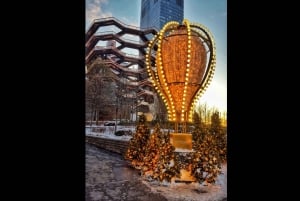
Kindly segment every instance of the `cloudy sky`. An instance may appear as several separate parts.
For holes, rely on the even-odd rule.
[[[221,111],[227,111],[227,0],[184,0],[184,18],[188,19],[190,22],[194,22],[202,24],[210,30],[215,39],[217,54],[217,61],[215,73],[212,81],[205,93],[200,99],[200,103],[206,103],[208,106],[217,108]],[[139,27],[140,21],[141,0],[86,0],[86,28],[88,28],[91,22],[95,19],[106,17],[114,17],[126,24]]]

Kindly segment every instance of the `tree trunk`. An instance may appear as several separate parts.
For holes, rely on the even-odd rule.
[[[91,109],[90,120],[90,126],[92,126],[93,115],[93,111],[94,109],[92,105]]]

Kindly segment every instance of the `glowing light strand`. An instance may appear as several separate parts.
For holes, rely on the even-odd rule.
[[[212,35],[208,29],[204,26],[200,24],[196,23],[191,23],[191,25],[193,28],[197,28],[201,30],[202,31],[201,33],[199,30],[193,29],[193,31],[197,32],[200,36],[204,36],[203,35],[202,33],[203,32],[208,36],[203,38],[207,39],[204,42],[209,43],[208,46],[211,52],[210,59],[207,69],[208,69],[207,76],[204,77],[203,84],[198,92],[196,93],[195,98],[194,98],[189,111],[189,120],[193,119],[192,118],[192,112],[194,111],[196,104],[201,96],[205,91],[210,83],[214,74],[215,69],[216,65],[216,49],[214,39]]]

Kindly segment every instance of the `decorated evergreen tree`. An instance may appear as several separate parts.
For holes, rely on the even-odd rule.
[[[154,169],[152,177],[159,180],[160,181],[165,181],[163,180],[170,182],[172,178],[180,173],[180,170],[175,160],[174,152],[175,148],[170,142],[170,137],[169,133],[162,132],[158,124],[153,131],[158,134],[157,135],[159,139],[159,156],[157,164]]]
[[[199,114],[195,112],[193,118],[194,125],[195,127],[194,131],[192,132],[193,144],[193,148],[194,150],[198,150],[199,149],[198,146],[200,146],[201,142],[204,140],[204,136],[207,134],[207,130],[203,123],[202,124],[202,119],[200,115],[197,115]]]
[[[195,124],[195,129],[192,134],[193,134],[193,148],[195,151],[192,157],[192,173],[195,177],[199,183],[205,182],[208,183],[214,183],[216,179],[220,172],[221,164],[223,162],[227,159],[225,158],[226,154],[226,149],[225,151],[227,145],[223,134],[221,135],[222,132],[220,119],[218,117],[218,113],[216,112],[211,115],[211,126],[207,129],[202,123]]]
[[[220,156],[222,162],[225,162],[227,159],[227,136],[226,131],[223,127],[222,129],[220,115],[218,111],[216,111],[212,114],[211,119],[210,133],[214,136],[216,143],[216,145],[218,148]]]
[[[145,123],[146,123],[146,119],[144,115],[140,115],[139,117],[139,121],[136,129],[136,133],[133,136],[129,142],[129,145],[127,150],[125,154],[125,159],[129,160],[130,161],[132,166],[138,169],[142,169],[141,168],[144,164],[144,159],[147,148],[147,142],[149,137],[150,131],[150,130]]]
[[[142,174],[145,175],[153,175],[153,171],[154,169],[157,165],[159,157],[160,141],[158,137],[160,130],[159,124],[158,123],[155,127],[154,131],[150,136],[148,139],[145,151],[144,162],[142,169]]]
[[[174,160],[174,147],[170,143],[169,134],[161,132],[160,124],[156,124],[153,132],[148,139],[148,140],[145,152],[144,161],[143,165],[141,169],[142,175],[145,175],[148,179],[152,180],[153,179],[161,181],[165,180],[170,182],[172,177],[179,173],[179,169],[176,167]]]
[[[220,133],[216,136],[218,144],[218,146],[220,151],[220,155],[222,163],[226,162],[227,160],[227,131],[224,129],[222,129]]]
[[[125,158],[130,161],[132,166],[141,170],[141,174],[145,176],[149,179],[153,179],[161,181],[166,181],[170,182],[174,177],[180,177],[181,168],[192,172],[191,173],[199,183],[214,183],[220,172],[222,162],[224,162],[226,154],[226,134],[225,130],[221,128],[220,121],[218,121],[217,115],[212,115],[212,125],[208,128],[201,123],[201,118],[195,114],[194,119],[198,119],[195,124],[195,129],[192,133],[193,137],[193,148],[194,152],[184,153],[178,152],[174,152],[175,148],[170,142],[170,137],[169,133],[162,132],[158,123],[156,125],[152,134],[150,134],[150,129],[145,124],[145,116],[140,116],[136,131],[129,143],[128,149],[126,153]]]
[[[204,136],[204,137],[202,141],[196,146],[195,145],[196,149],[193,157],[192,166],[192,173],[195,177],[199,183],[205,182],[210,183],[214,183],[216,179],[220,172],[221,165],[221,161],[219,151],[216,140],[214,136],[208,133]]]

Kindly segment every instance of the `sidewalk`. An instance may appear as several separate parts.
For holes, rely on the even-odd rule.
[[[100,149],[86,143],[86,184],[85,201],[126,201],[167,201],[167,199],[162,196],[158,194],[153,193],[150,188],[143,184],[141,180],[137,170],[129,168],[126,163],[122,158],[121,155],[116,154]]]

